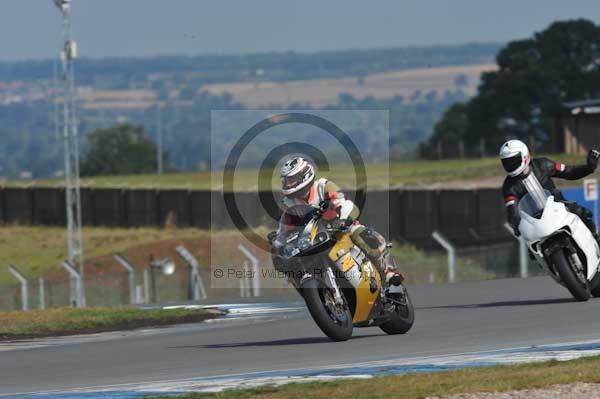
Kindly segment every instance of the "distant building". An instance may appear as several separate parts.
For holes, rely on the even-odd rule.
[[[600,149],[600,99],[578,101],[563,103],[568,114],[561,118],[564,142],[564,152],[571,154],[586,154],[592,148]]]

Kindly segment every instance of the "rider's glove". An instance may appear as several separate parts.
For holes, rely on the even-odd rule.
[[[520,217],[516,216],[516,218],[515,216],[511,222],[511,225],[513,229],[513,231],[516,237],[519,237],[521,234],[519,228],[520,221]]]
[[[348,222],[345,220],[341,220],[338,218],[329,222],[330,227],[335,230],[343,230],[348,226]]]
[[[600,156],[600,152],[596,150],[593,149],[589,151],[587,158],[587,165],[594,170],[597,168]]]
[[[327,200],[322,201],[319,205],[319,210],[320,208],[322,218],[326,220],[332,220],[338,217],[338,214],[336,210],[333,205],[332,201],[327,199]]]
[[[513,230],[514,234],[516,237],[520,237],[521,234],[519,229],[518,225],[514,226],[513,225]]]

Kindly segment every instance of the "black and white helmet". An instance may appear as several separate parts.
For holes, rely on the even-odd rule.
[[[282,193],[287,196],[295,193],[306,187],[314,181],[315,175],[315,171],[310,162],[303,158],[298,156],[299,157],[294,157],[285,162],[281,168],[280,174],[282,185]]]
[[[502,145],[499,153],[503,167],[510,177],[515,177],[522,173],[530,163],[530,155],[526,144],[519,140],[509,140]]]

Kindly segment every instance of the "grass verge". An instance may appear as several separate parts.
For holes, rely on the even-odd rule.
[[[167,325],[197,322],[217,317],[219,314],[197,309],[171,309],[167,310],[159,309],[144,310],[136,308],[99,308],[82,309],[68,308],[63,308],[44,310],[36,310],[24,312],[0,312],[0,341],[43,337],[93,333],[111,331],[129,330],[144,327],[155,327]]]
[[[405,185],[412,186],[416,185],[474,180],[506,176],[497,157],[487,157],[478,159],[458,159],[434,161],[430,160],[423,160],[385,164],[366,164],[368,184],[372,188],[386,188],[390,186]],[[151,175],[100,176],[87,178],[83,178],[81,182],[83,186],[95,188],[123,188],[202,189],[222,189],[223,176],[219,173],[199,172],[197,173],[171,173],[159,176]],[[354,170],[351,165],[331,165],[331,170],[321,173],[344,188],[354,187],[355,182]],[[260,185],[257,180],[258,172],[254,170],[241,170],[236,172],[234,186],[236,190],[254,190]],[[27,180],[8,181],[3,184],[9,187],[61,187],[65,183],[60,179],[49,179],[45,180]],[[584,163],[584,157],[564,154],[549,155],[554,160],[566,163]],[[271,182],[272,187],[279,187],[280,183],[276,172]]]
[[[0,228],[0,259],[15,264],[30,278],[41,276],[46,271],[60,268],[60,264],[67,256],[65,227],[29,226],[6,225]],[[122,228],[84,227],[83,234],[85,257],[89,259],[124,251],[129,248],[166,240],[208,237],[208,231],[189,228],[183,229],[175,228],[171,229],[163,228]],[[16,280],[9,274],[5,266],[0,268],[0,284],[15,284]]]
[[[596,383],[600,382],[600,357],[592,357],[564,362],[555,361],[511,366],[503,366],[476,368],[434,373],[414,374],[398,376],[378,377],[370,379],[342,380],[332,382],[294,383],[278,387],[268,386],[243,390],[230,390],[219,393],[201,393],[178,396],[179,399],[226,399],[249,398],[263,399],[328,398],[344,398],[369,399],[376,398],[413,399],[431,397],[442,397],[454,394],[482,392],[498,392],[547,387],[551,385],[583,382]],[[156,396],[152,399],[166,399],[167,397]]]

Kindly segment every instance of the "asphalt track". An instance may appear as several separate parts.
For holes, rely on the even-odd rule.
[[[600,299],[593,299],[585,303],[574,302],[567,291],[546,277],[524,279],[510,279],[442,285],[413,286],[409,288],[416,310],[416,321],[412,330],[404,336],[387,336],[377,328],[355,329],[354,338],[347,342],[333,343],[326,339],[304,310],[272,312],[256,317],[240,317],[195,325],[147,332],[107,334],[92,337],[34,342],[16,347],[6,344],[0,344],[0,394],[12,394],[181,379],[266,371],[358,363],[406,357],[449,355],[459,353],[600,339]]]

